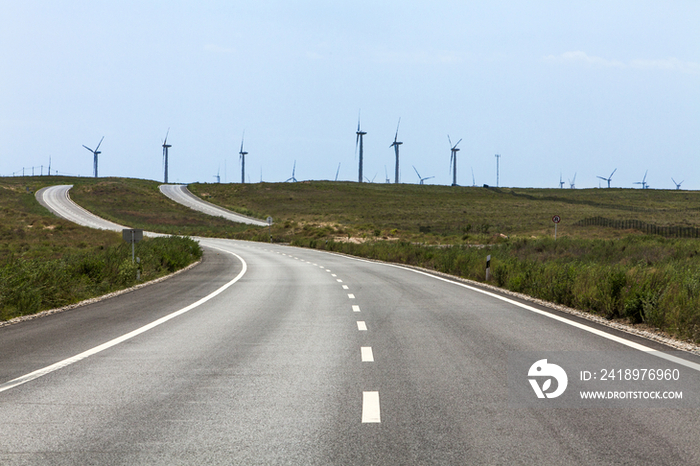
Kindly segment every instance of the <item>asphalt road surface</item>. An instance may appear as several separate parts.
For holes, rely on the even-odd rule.
[[[544,464],[551,465],[700,465],[700,409],[697,398],[699,358],[688,354],[648,352],[669,349],[650,342],[416,270],[305,249],[229,240],[201,239],[207,253],[202,264],[169,280],[71,311],[0,328],[0,464],[133,464],[444,465]],[[679,383],[646,382],[634,388],[684,389],[685,398],[654,404],[641,401],[575,405],[583,369],[625,370],[624,363],[638,368],[668,368],[680,371]],[[538,400],[528,381],[528,369],[542,354],[567,369],[569,405],[560,406],[555,398]],[[528,399],[514,398],[515,386],[529,389]],[[510,367],[524,356],[528,367]],[[619,388],[616,380],[604,382],[612,390]],[[551,393],[548,383],[541,383],[542,392]]]
[[[222,217],[233,222],[250,224],[260,226],[268,226],[267,222],[242,215],[231,211],[203,200],[190,192],[185,185],[160,185],[160,190],[165,196],[178,203],[206,214],[218,217]]]

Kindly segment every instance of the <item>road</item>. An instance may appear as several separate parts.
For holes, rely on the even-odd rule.
[[[178,203],[206,214],[218,217],[222,217],[233,222],[250,224],[260,226],[268,226],[267,222],[242,215],[231,211],[203,200],[190,192],[185,185],[160,185],[160,190],[165,196]]]
[[[661,345],[421,271],[317,251],[278,245],[201,238],[206,254],[202,265],[163,282],[89,306],[0,329],[0,464],[131,464],[448,465],[452,464],[649,465],[700,464],[700,411],[696,393],[686,385],[699,386],[699,357],[670,352]],[[685,382],[683,403],[560,406],[553,400],[513,400],[513,384],[528,388],[527,371],[513,375],[508,366],[523,355],[532,364],[542,353],[561,360],[576,359],[587,368],[627,365],[678,368]],[[565,397],[579,388],[578,368],[566,367],[570,381]],[[18,386],[8,382],[49,367]]]

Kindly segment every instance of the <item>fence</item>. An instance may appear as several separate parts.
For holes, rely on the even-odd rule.
[[[637,220],[615,220],[602,217],[591,217],[579,221],[574,224],[576,226],[600,226],[618,229],[631,229],[638,230],[650,235],[658,235],[667,237],[688,238],[700,238],[700,229],[696,227],[680,226],[661,226],[647,223]]]

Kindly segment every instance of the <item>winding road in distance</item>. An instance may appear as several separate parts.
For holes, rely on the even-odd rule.
[[[184,205],[190,208],[212,216],[221,217],[234,222],[243,223],[259,226],[268,226],[267,222],[242,215],[208,202],[194,195],[188,190],[186,185],[169,185],[165,184],[159,186],[160,191],[166,196],[177,203]]]
[[[528,381],[528,367],[544,354],[551,364],[578,357],[581,367],[565,367],[569,385],[562,398],[579,392],[579,369],[641,367],[678,369],[684,383],[698,384],[700,358],[651,342],[459,282],[412,269],[322,252],[271,244],[200,238],[206,254],[201,265],[160,283],[67,312],[0,328],[0,465],[52,464],[151,465],[196,464],[232,465],[492,465],[496,464],[555,465],[663,465],[700,464],[700,410],[696,393],[689,390],[683,402],[659,406],[590,404],[583,407],[560,407],[553,398],[538,400]],[[69,198],[57,192],[47,201],[58,214],[84,224],[100,221],[72,214]],[[524,356],[528,366],[511,372],[508,365]],[[518,386],[529,390],[528,400],[512,399]],[[549,382],[537,386],[550,394]]]

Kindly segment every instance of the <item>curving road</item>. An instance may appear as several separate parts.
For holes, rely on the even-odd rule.
[[[540,464],[557,465],[674,465],[700,463],[699,358],[527,303],[420,271],[312,250],[228,240],[200,239],[207,252],[202,265],[161,283],[66,313],[0,328],[0,464],[133,464],[446,465]],[[574,397],[585,384],[578,375],[582,369],[626,368],[678,369],[682,380],[678,384],[640,383],[634,389],[682,388],[686,397],[682,402],[644,403],[582,403]],[[537,399],[528,381],[528,367],[543,356],[562,365],[568,374],[567,403]],[[521,387],[527,389],[528,399],[517,398]],[[615,380],[603,384],[610,390],[619,388]],[[524,357],[527,367],[517,366]]]
[[[185,185],[160,185],[160,190],[165,196],[178,203],[190,208],[212,216],[221,217],[234,222],[243,223],[259,226],[268,226],[267,222],[242,215],[231,211],[203,200],[190,192]]]

